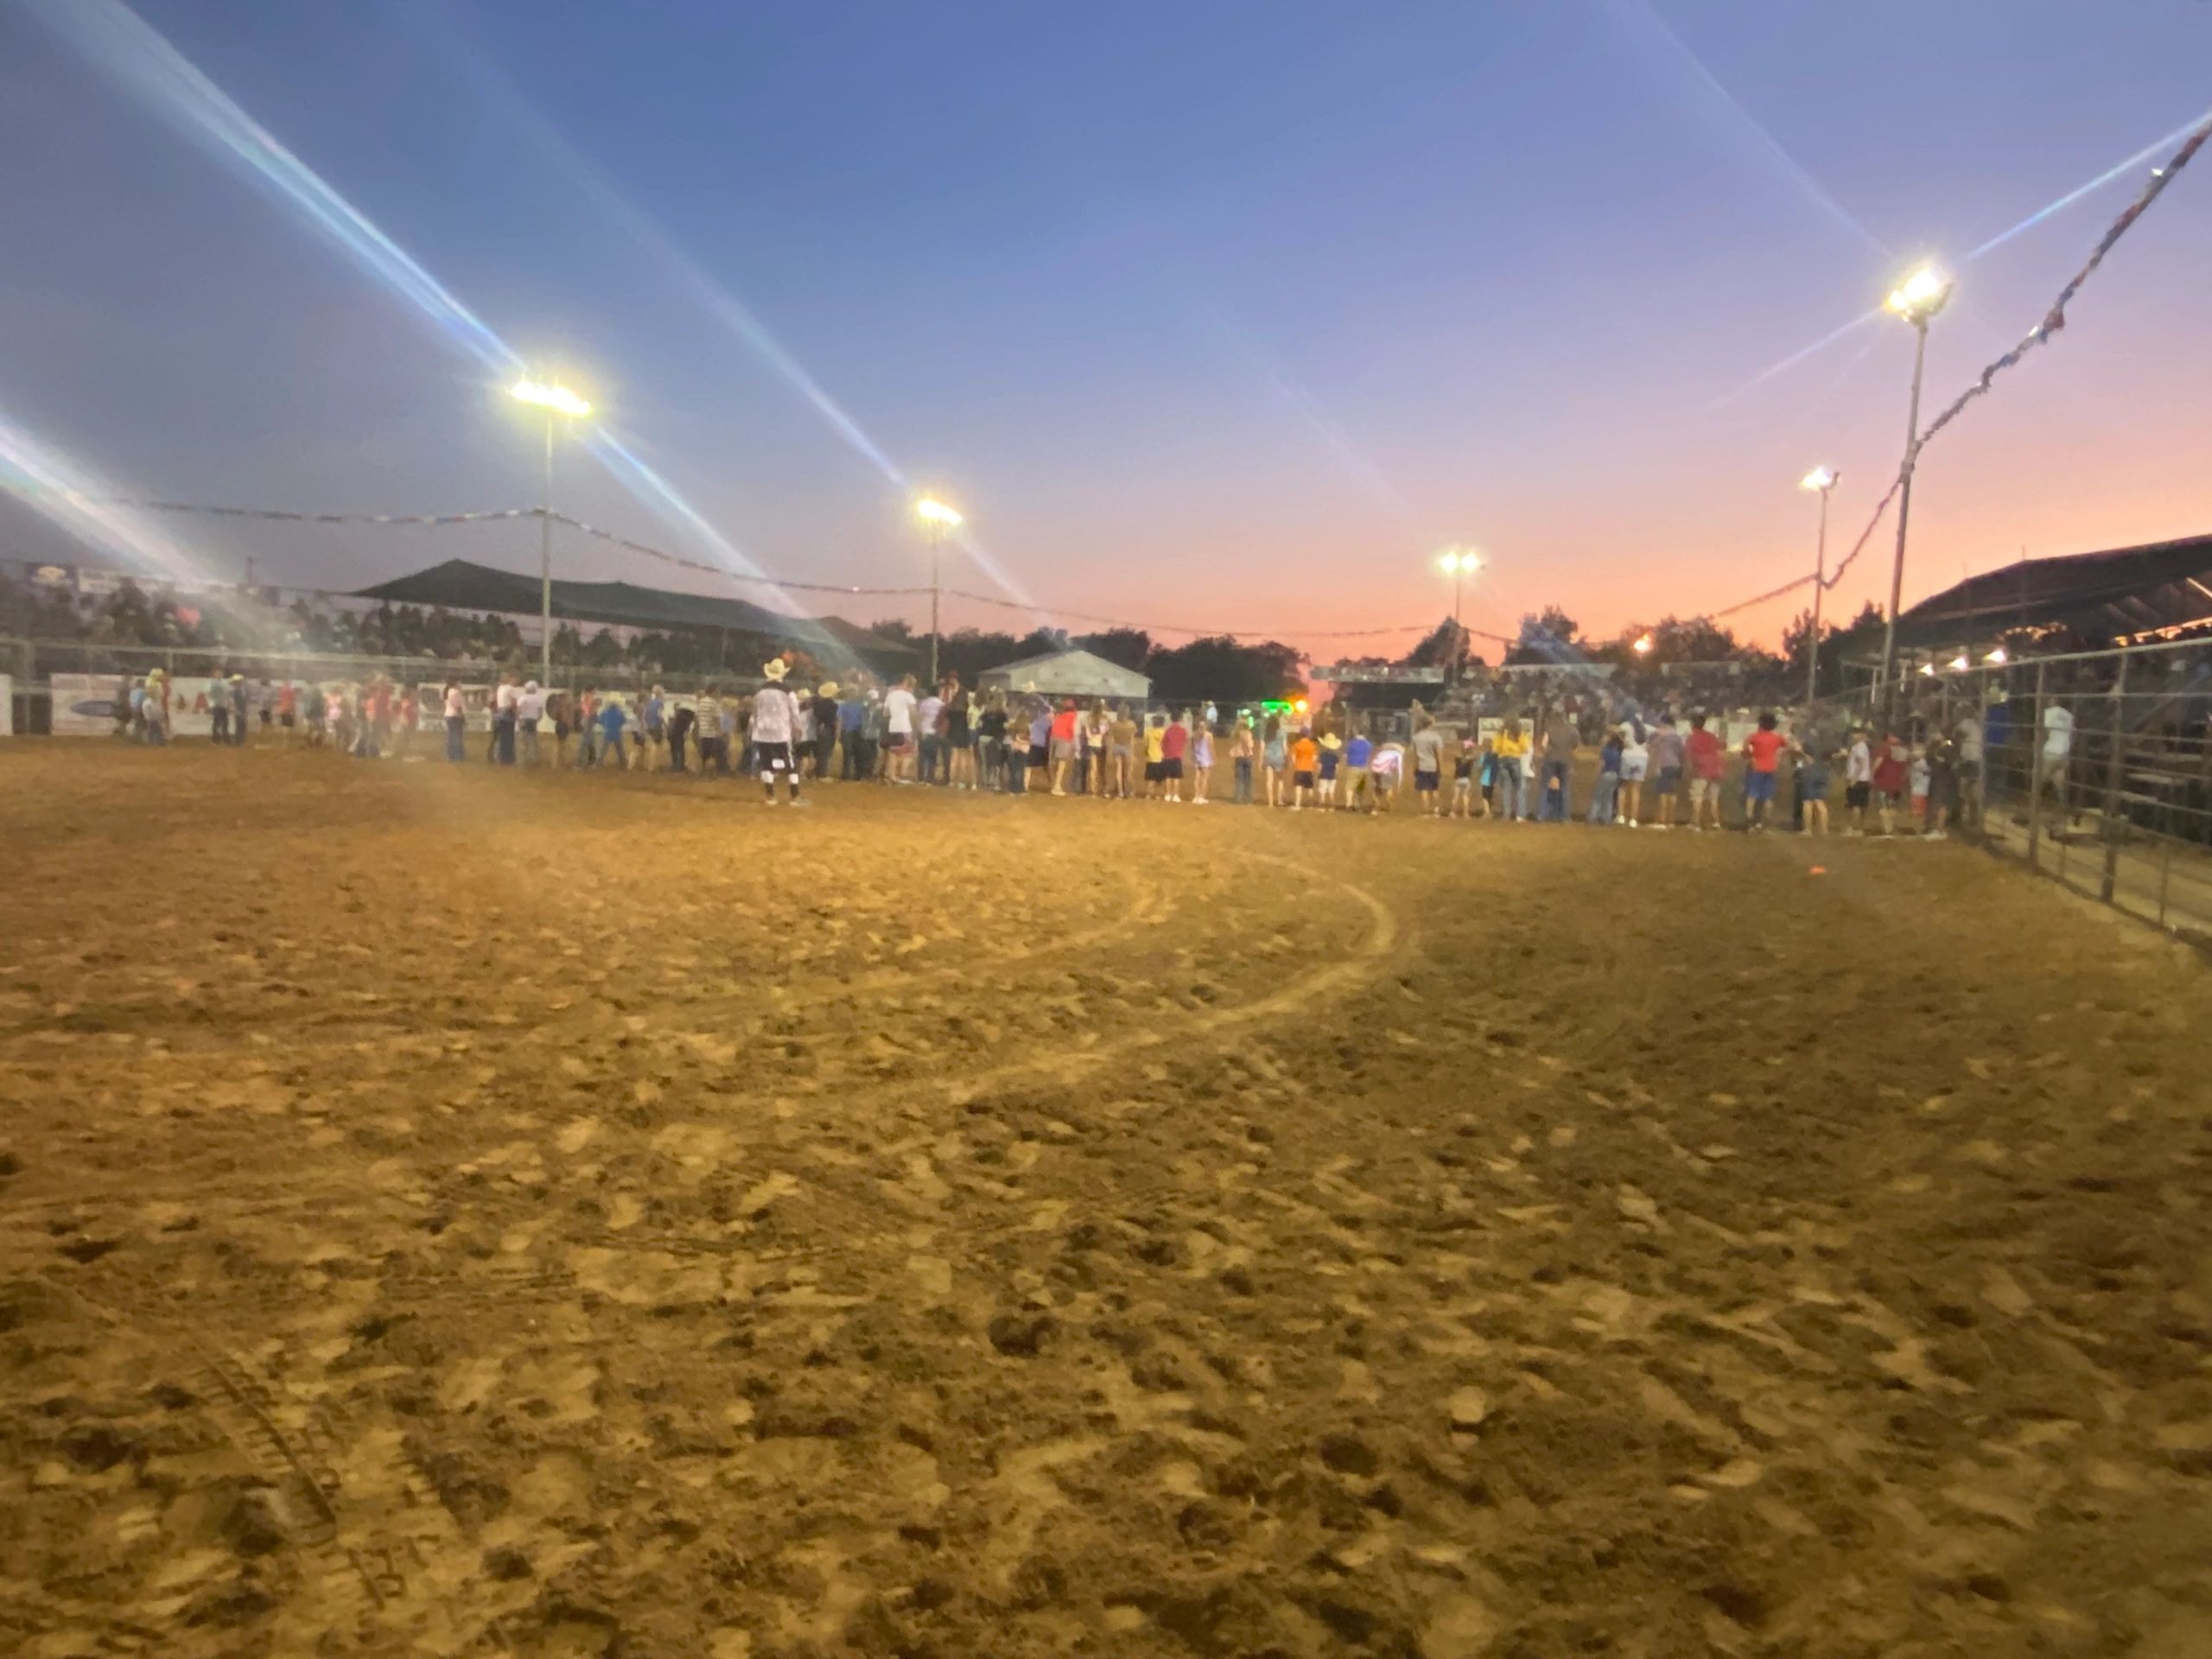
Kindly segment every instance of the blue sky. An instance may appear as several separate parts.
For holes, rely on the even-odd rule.
[[[1897,464],[1910,331],[1878,322],[1745,391],[1760,372],[1868,308],[1916,256],[1957,258],[2211,105],[2212,6],[2167,0],[2094,10],[2056,3],[1311,5],[586,4],[571,0],[268,4],[147,0],[139,15],[524,355],[576,376],[642,454],[755,566],[798,578],[906,585],[923,569],[898,479],[951,493],[1009,584],[1043,602],[1150,621],[1276,628],[1331,655],[1324,628],[1433,621],[1449,601],[1427,556],[1445,542],[1475,541],[1491,557],[1469,620],[1491,627],[1555,600],[1596,628],[1720,605],[1785,580],[1808,562],[1811,511],[1791,486],[1816,461],[1843,469],[1835,521],[1848,540]],[[340,254],[281,198],[219,163],[46,22],[51,0],[0,0],[1,410],[118,486],[157,496],[411,512],[529,504],[539,493],[535,436],[454,337]],[[1910,594],[2005,560],[2212,529],[2202,449],[2212,338],[2212,161],[2198,162],[2083,292],[2068,331],[1929,451],[1916,497]],[[1971,264],[1929,347],[1930,398],[1949,395],[2033,321],[2141,177],[2133,173]],[[533,565],[530,526],[408,534],[168,525],[218,569],[253,553],[266,579],[352,588],[448,555]],[[572,448],[556,486],[563,507],[697,556],[705,544]],[[842,429],[714,300],[745,309],[844,417]],[[562,555],[575,575],[659,579],[649,562],[576,545]],[[18,509],[0,518],[0,557],[52,548]],[[1839,598],[1851,607],[1881,588],[1871,559]],[[1005,616],[956,605],[952,625]]]

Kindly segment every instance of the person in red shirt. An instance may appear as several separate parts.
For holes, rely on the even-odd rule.
[[[1707,730],[1705,715],[1692,715],[1690,733],[1685,745],[1689,770],[1689,795],[1692,811],[1691,830],[1695,833],[1705,828],[1709,804],[1712,826],[1716,831],[1721,828],[1719,795],[1725,768],[1725,747],[1718,735]]]
[[[1065,796],[1068,772],[1077,756],[1078,715],[1075,700],[1065,697],[1051,721],[1049,755],[1052,769],[1052,795]]]
[[[1878,810],[1885,836],[1895,834],[1895,815],[1910,788],[1910,772],[1907,747],[1894,732],[1885,734],[1873,751],[1872,783],[1878,802]]]
[[[1758,717],[1758,728],[1746,738],[1742,751],[1746,761],[1745,782],[1745,807],[1748,830],[1757,834],[1767,829],[1767,817],[1777,791],[1778,758],[1789,747],[1789,741],[1778,732],[1777,715],[1768,711]]]
[[[1161,734],[1162,766],[1166,799],[1172,804],[1179,804],[1182,798],[1182,780],[1190,734],[1186,715],[1178,713]]]

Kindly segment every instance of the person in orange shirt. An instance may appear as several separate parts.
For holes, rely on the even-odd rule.
[[[1302,728],[1290,747],[1293,779],[1292,810],[1298,810],[1315,791],[1319,749],[1309,729]]]

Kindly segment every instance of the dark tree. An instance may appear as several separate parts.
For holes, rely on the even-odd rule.
[[[1154,646],[1148,632],[1141,629],[1116,627],[1096,632],[1075,636],[1073,645],[1132,671],[1141,671]]]
[[[1175,649],[1155,649],[1146,665],[1155,700],[1210,700],[1223,705],[1233,705],[1305,695],[1306,688],[1300,673],[1300,658],[1296,649],[1274,641],[1247,646],[1227,636],[1199,638]]]

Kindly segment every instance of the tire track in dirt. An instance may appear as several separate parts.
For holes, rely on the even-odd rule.
[[[530,1022],[497,1018],[429,1027],[397,1010],[391,1017],[365,1019],[332,1012],[289,1020],[252,1021],[227,1013],[219,1028],[226,1046],[239,1039],[278,1045],[287,1063],[349,1051],[370,1043],[395,1056],[435,1049],[456,1036],[522,1040],[556,1033],[563,1022],[556,1017]],[[89,1039],[118,1034],[92,1020],[124,1012],[134,1016],[127,1035],[162,1039],[165,1064],[199,1058],[226,1064],[236,1058],[226,1046],[180,1050],[174,1039],[211,1028],[204,1015],[177,1016],[173,997],[149,995],[136,1002],[105,1004],[0,1026],[0,1040],[25,1045],[44,1042],[64,1053]],[[1116,868],[1108,873],[1121,887],[1115,919],[1089,928],[997,949],[987,963],[960,967],[962,981],[988,988],[999,968],[1035,972],[1040,963],[1097,951],[1164,918],[1173,909],[1159,883],[1144,881],[1137,870]],[[899,967],[886,963],[842,978],[823,977],[797,988],[771,983],[772,1001],[747,1014],[758,1024],[854,998],[888,996],[944,969],[938,964]],[[141,1020],[134,1018],[141,1007],[162,1011],[168,1017]],[[315,1040],[298,1040],[298,1033],[315,1033]]]
[[[261,1480],[286,1544],[297,1551],[311,1584],[298,1612],[309,1628],[295,1633],[302,1645],[334,1635],[351,1644],[375,1645],[380,1636],[417,1624],[433,1611],[441,1627],[468,1630],[463,1647],[488,1638],[504,1644],[499,1616],[460,1606],[433,1582],[432,1560],[467,1554],[472,1548],[460,1524],[404,1448],[397,1429],[366,1433],[319,1404],[303,1404],[200,1315],[162,1301],[143,1308],[118,1304],[49,1278],[58,1293],[118,1338],[150,1351],[164,1348],[188,1357],[199,1411]],[[352,1495],[363,1488],[380,1500],[372,1505]]]

